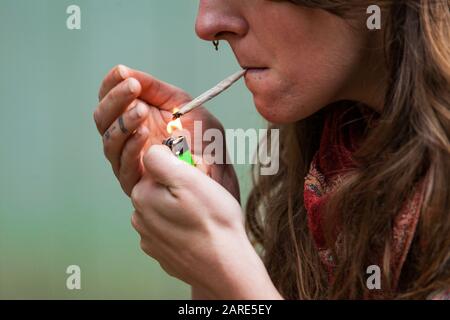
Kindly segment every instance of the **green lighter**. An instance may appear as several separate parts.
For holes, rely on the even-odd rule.
[[[185,137],[181,136],[177,137],[171,137],[163,141],[163,144],[167,146],[177,158],[193,166],[195,166],[195,162],[194,161]]]

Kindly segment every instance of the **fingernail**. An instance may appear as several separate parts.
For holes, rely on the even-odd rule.
[[[147,107],[143,104],[142,103],[138,103],[134,109],[134,113],[137,118],[141,118],[145,116],[147,111]]]
[[[128,76],[128,69],[127,67],[123,65],[119,65],[118,68],[118,72],[120,76],[122,79],[126,79]]]
[[[138,92],[140,88],[140,84],[136,79],[132,78],[131,77],[128,81],[128,86],[131,93],[136,93]]]

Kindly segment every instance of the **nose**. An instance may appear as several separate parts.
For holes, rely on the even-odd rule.
[[[197,34],[199,38],[209,41],[218,40],[230,40],[236,37],[242,37],[248,32],[248,25],[246,21],[239,11],[239,2],[243,0],[200,0],[199,8],[195,28]]]

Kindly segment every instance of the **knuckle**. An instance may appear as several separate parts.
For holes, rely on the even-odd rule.
[[[138,218],[136,212],[134,212],[131,217],[131,224],[134,229],[138,232],[139,232],[139,225]]]
[[[108,80],[110,76],[110,72],[112,72],[111,70],[104,78],[101,83],[98,94],[98,98],[100,102],[105,96],[106,96],[108,92],[107,93]]]
[[[141,194],[139,183],[132,189],[130,197],[133,205],[135,209],[139,211],[141,207],[140,205],[141,199],[140,193]]]
[[[111,155],[112,151],[111,141],[109,140],[112,138],[106,138],[104,135],[103,138],[103,150],[104,154],[108,159]]]
[[[93,113],[93,117],[94,121],[97,126],[98,129],[102,128],[101,127],[101,118],[99,109],[97,109],[99,108],[95,109]]]
[[[152,257],[154,256],[153,251],[150,245],[149,245],[147,240],[143,238],[141,238],[140,245],[141,250],[148,255]]]
[[[168,275],[173,276],[171,273],[171,269],[170,271],[168,267],[167,269],[167,265],[164,262],[160,261],[158,261],[159,265],[160,265],[161,269],[163,269]]]
[[[105,94],[105,90],[106,82],[106,78],[105,78],[100,85],[100,87],[98,93],[98,101],[100,102],[103,98]]]
[[[164,263],[165,262],[158,261],[161,268],[170,276],[175,278],[179,278],[179,274],[172,269],[168,264]]]
[[[140,247],[143,252],[147,253],[147,251],[148,249],[146,244],[144,240],[143,241],[143,237],[142,239],[141,237],[140,244],[139,243]]]

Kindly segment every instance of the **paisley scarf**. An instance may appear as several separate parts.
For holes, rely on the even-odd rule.
[[[304,202],[308,217],[308,226],[313,237],[322,262],[328,272],[328,277],[330,284],[333,280],[334,260],[330,248],[327,248],[324,235],[322,209],[333,190],[341,184],[346,173],[357,167],[352,158],[352,154],[358,147],[368,125],[376,124],[376,114],[368,109],[361,106],[350,107],[346,106],[336,106],[328,115],[325,121],[319,149],[312,161],[309,172],[305,178],[304,191]],[[418,223],[423,192],[422,187],[418,187],[413,197],[405,203],[395,219],[393,227],[393,236],[391,240],[392,256],[391,270],[393,277],[394,288],[397,286],[401,271],[409,251]],[[339,235],[336,244],[336,252],[339,252]]]

